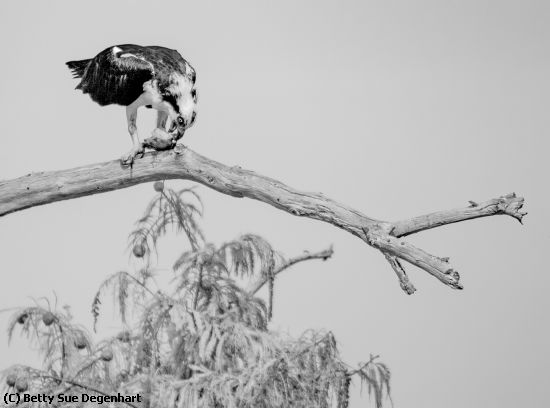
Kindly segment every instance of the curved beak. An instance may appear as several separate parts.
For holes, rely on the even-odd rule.
[[[173,120],[169,129],[168,132],[171,133],[175,131],[177,127],[176,122],[177,121]]]
[[[185,132],[185,126],[178,126],[176,121],[173,121],[168,131],[176,141],[182,138]]]

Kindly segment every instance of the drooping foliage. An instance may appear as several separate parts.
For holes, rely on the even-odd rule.
[[[249,234],[217,246],[207,242],[199,224],[202,208],[199,196],[191,189],[173,190],[158,182],[154,185],[156,193],[129,237],[130,253],[142,264],[135,272],[119,271],[104,280],[92,302],[94,329],[102,315],[101,302],[111,293],[123,327],[117,335],[95,342],[86,330],[73,322],[69,310],[60,311],[49,305],[38,305],[16,311],[8,328],[9,339],[18,331],[37,345],[45,360],[41,370],[19,365],[4,370],[3,392],[12,390],[52,395],[89,393],[99,395],[140,394],[144,399],[143,408],[167,408],[208,407],[221,408],[348,407],[350,382],[355,378],[366,387],[376,407],[381,407],[384,401],[389,401],[389,370],[376,356],[354,369],[342,361],[332,332],[308,331],[297,339],[269,330],[269,322],[273,309],[273,286],[277,272],[291,264],[263,238]],[[171,231],[185,233],[188,244],[173,264],[174,278],[168,288],[160,289],[154,279],[159,238]],[[265,282],[269,288],[268,304],[246,289],[248,282]],[[131,403],[117,403],[120,407],[139,406]],[[83,405],[63,403],[54,406],[65,407]],[[20,406],[39,406],[28,402]]]

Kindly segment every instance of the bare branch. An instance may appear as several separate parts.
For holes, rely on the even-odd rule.
[[[334,252],[332,247],[331,247],[322,251],[311,253],[307,251],[303,254],[295,257],[288,260],[282,265],[273,272],[273,276],[275,276],[297,263],[309,260],[318,259],[326,260],[332,256]],[[261,276],[254,282],[250,285],[247,291],[250,295],[254,295],[269,281],[270,277],[266,276]]]
[[[371,229],[364,228],[367,243],[372,246],[380,250],[385,254],[389,254],[404,260],[424,270],[448,286],[455,289],[464,289],[459,281],[459,274],[449,265],[448,258],[440,258],[430,254],[402,240],[389,235],[379,228]]]
[[[378,222],[353,209],[325,197],[319,193],[307,193],[296,190],[278,181],[235,166],[230,167],[200,155],[181,145],[177,145],[175,149],[164,152],[150,152],[141,159],[135,161],[132,168],[121,167],[118,160],[61,171],[34,173],[12,180],[0,182],[0,216],[35,206],[129,187],[146,182],[171,179],[191,180],[228,195],[236,197],[245,197],[262,201],[282,210],[298,216],[305,216],[330,223],[360,236],[362,226]]]
[[[515,193],[511,193],[503,196],[480,203],[469,201],[470,206],[458,209],[436,212],[392,223],[393,227],[390,234],[397,237],[402,237],[429,229],[449,224],[477,218],[485,217],[495,215],[508,215],[516,219],[521,223],[523,218],[527,213],[520,211],[524,203],[523,197],[517,197]]]
[[[407,274],[398,258],[392,255],[387,254],[386,252],[385,256],[390,265],[396,273],[400,283],[401,288],[409,295],[413,294],[417,290],[414,286],[410,281]]]
[[[509,215],[521,221],[526,213],[520,211],[524,202],[523,198],[512,194],[480,203],[471,201],[469,207],[434,213],[392,223],[371,218],[352,208],[330,199],[319,193],[309,193],[296,190],[278,181],[235,166],[230,167],[200,155],[178,144],[172,151],[147,153],[143,158],[135,161],[132,168],[122,168],[118,160],[66,170],[31,174],[17,179],[0,182],[0,216],[35,206],[125,188],[147,182],[170,179],[178,179],[194,181],[227,195],[255,199],[297,216],[303,216],[332,224],[351,233],[382,252],[398,276],[402,287],[409,294],[414,291],[399,260],[404,260],[426,271],[450,287],[460,290],[459,274],[448,264],[448,258],[439,258],[409,244],[400,238],[414,233],[452,223],[499,214]]]

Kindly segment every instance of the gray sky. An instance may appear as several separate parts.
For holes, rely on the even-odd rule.
[[[131,43],[177,48],[198,71],[199,109],[196,126],[187,133],[184,143],[202,154],[230,165],[237,164],[306,190],[320,191],[373,217],[393,220],[491,198],[514,191],[526,197],[529,214],[523,227],[511,218],[495,217],[455,225],[410,237],[410,241],[439,256],[448,256],[462,275],[465,291],[453,291],[414,267],[407,268],[419,292],[405,296],[382,255],[356,238],[329,225],[290,216],[258,202],[227,197],[200,187],[206,209],[204,226],[210,240],[218,243],[246,232],[260,233],[288,256],[334,244],[336,254],[330,262],[301,264],[277,280],[274,327],[297,335],[309,327],[333,329],[347,362],[365,361],[370,353],[380,354],[392,371],[395,407],[549,407],[548,370],[550,363],[548,318],[550,277],[544,255],[550,245],[547,173],[550,79],[550,3],[543,1],[249,1],[245,2],[31,1],[0,2],[0,96],[2,148],[0,152],[0,178],[11,178],[35,171],[60,169],[117,158],[131,147],[122,106],[100,107],[78,92],[64,61],[91,57],[109,45]],[[129,267],[125,238],[153,192],[150,184],[129,189],[35,208],[0,219],[0,241],[2,269],[0,308],[28,305],[32,297],[53,296],[54,289],[62,304],[70,304],[77,319],[91,328],[90,302],[100,282],[109,274]],[[5,339],[0,341],[0,367],[17,362],[37,362],[23,339],[8,347]],[[161,246],[161,263],[168,268],[181,241],[167,238]],[[142,136],[153,128],[153,113],[140,111]],[[369,397],[354,389],[353,406],[364,406]],[[0,327],[6,327],[8,316],[0,314]]]

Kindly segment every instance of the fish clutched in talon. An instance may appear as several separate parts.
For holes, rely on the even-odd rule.
[[[153,149],[158,151],[161,150],[168,150],[174,148],[178,139],[177,134],[171,133],[159,128],[153,130],[151,137],[144,140],[143,145],[144,147]]]
[[[126,106],[128,129],[134,147],[120,159],[123,165],[131,165],[136,157],[143,154],[143,148],[148,147],[158,150],[172,149],[185,132],[195,122],[196,114],[197,92],[195,87],[196,73],[193,67],[175,50],[157,46],[143,46],[127,44],[107,48],[92,59],[66,62],[76,78],[82,79],[76,88],[90,95],[92,99],[101,106],[115,104]],[[157,127],[149,138],[142,144],[139,139],[136,126],[137,110],[142,106],[158,110]]]

